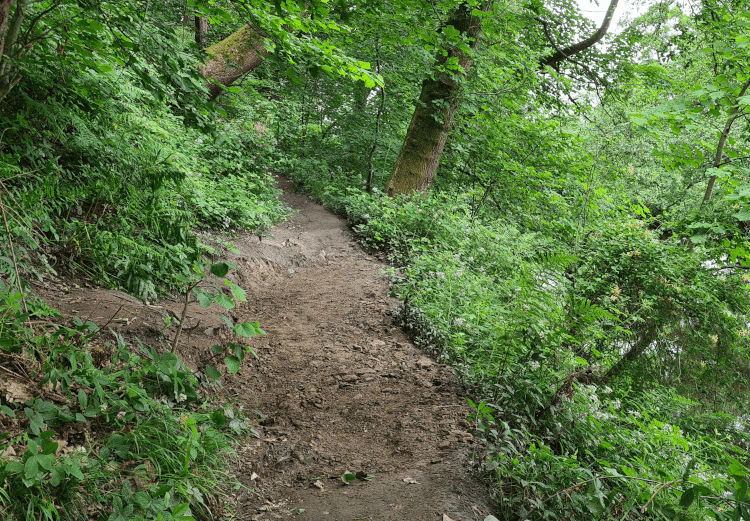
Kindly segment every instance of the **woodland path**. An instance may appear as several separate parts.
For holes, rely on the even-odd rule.
[[[260,439],[250,438],[238,450],[237,473],[249,490],[237,491],[235,510],[245,519],[255,521],[293,517],[315,521],[384,520],[421,521],[481,521],[492,512],[488,489],[472,472],[470,454],[483,448],[471,435],[465,393],[449,367],[436,362],[429,354],[413,346],[392,320],[397,301],[387,296],[388,283],[380,274],[386,263],[362,251],[352,238],[347,223],[303,195],[296,194],[288,181],[281,179],[282,200],[298,213],[270,232],[274,239],[245,235],[232,242],[240,250],[228,258],[238,265],[234,280],[247,290],[249,300],[231,311],[235,320],[258,320],[267,334],[249,341],[261,360],[247,359],[237,376],[226,377],[225,394],[261,416]],[[161,307],[147,306],[119,292],[73,286],[62,300],[46,296],[67,315],[87,316],[99,324],[117,310],[122,322],[111,322],[125,335],[149,339],[164,327],[160,316],[170,311],[180,313],[180,301],[164,302]],[[228,339],[217,310],[191,307],[187,327],[197,326],[185,334],[177,353],[196,367],[205,362],[211,346]],[[374,477],[344,485],[340,478],[345,471]]]

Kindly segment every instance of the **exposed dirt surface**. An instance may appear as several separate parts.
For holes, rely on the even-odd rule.
[[[398,301],[387,297],[387,281],[380,275],[386,264],[357,247],[345,222],[302,195],[295,194],[288,182],[282,180],[283,200],[298,213],[271,232],[273,238],[246,235],[233,242],[239,251],[228,258],[238,266],[232,278],[246,290],[249,299],[230,312],[234,321],[258,320],[267,334],[248,341],[261,360],[247,359],[237,376],[228,376],[224,387],[227,397],[258,413],[260,439],[251,439],[239,449],[238,474],[249,490],[238,490],[237,501],[244,520],[269,520],[295,515],[308,520],[483,520],[492,510],[488,489],[471,471],[471,453],[482,453],[482,445],[472,438],[465,395],[451,370],[412,345],[395,324],[392,315]],[[76,316],[109,326],[131,340],[136,336],[151,343],[173,336],[174,328],[165,328],[163,317],[181,314],[180,298],[152,306],[119,292],[77,286],[51,284],[37,292],[69,318]],[[208,363],[212,346],[232,340],[219,315],[222,310],[191,305],[177,353],[194,368],[201,369]],[[361,477],[346,486],[340,478],[347,471]]]

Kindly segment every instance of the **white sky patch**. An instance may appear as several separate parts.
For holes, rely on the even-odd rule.
[[[610,28],[609,32],[619,32],[622,30],[618,26],[621,20],[626,19],[631,19],[641,14],[645,13],[654,0],[619,0]],[[584,15],[589,18],[599,27],[603,21],[607,8],[609,5],[609,0],[598,0],[598,6],[596,1],[592,0],[577,0],[578,5]]]

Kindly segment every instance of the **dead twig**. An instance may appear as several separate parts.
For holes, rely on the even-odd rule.
[[[20,375],[12,371],[1,365],[0,364],[0,369],[1,369],[9,373],[10,374],[15,376],[20,379],[22,379],[24,378]]]

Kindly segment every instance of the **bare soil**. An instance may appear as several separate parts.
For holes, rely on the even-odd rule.
[[[388,265],[359,248],[345,222],[295,190],[282,178],[283,202],[298,212],[285,223],[271,231],[272,238],[248,234],[233,241],[239,252],[228,256],[238,267],[231,277],[247,291],[248,300],[230,312],[233,321],[258,320],[267,334],[248,341],[261,359],[247,359],[237,376],[226,375],[224,395],[257,415],[260,439],[250,438],[239,448],[237,461],[229,461],[247,488],[236,492],[236,509],[247,520],[268,520],[300,515],[300,519],[341,521],[346,520],[482,520],[493,512],[489,486],[472,471],[475,453],[481,459],[483,446],[471,435],[465,391],[458,383],[451,368],[438,362],[412,344],[396,325],[394,315],[398,301],[387,296],[388,282],[381,272]],[[181,314],[181,298],[151,306],[120,292],[72,284],[47,283],[36,292],[70,319],[75,316],[109,326],[132,341],[136,336],[146,343],[163,343],[174,335],[174,328],[165,328],[164,318]],[[177,353],[196,370],[211,362],[211,346],[234,340],[220,318],[222,310],[191,305]],[[347,471],[361,477],[347,486],[340,478]],[[106,350],[103,339],[94,349]]]

